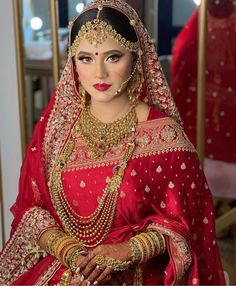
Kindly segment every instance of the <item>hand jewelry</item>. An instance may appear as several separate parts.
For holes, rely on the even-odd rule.
[[[102,255],[96,255],[95,260],[96,258],[96,264],[98,265],[102,265],[105,261],[105,257]]]

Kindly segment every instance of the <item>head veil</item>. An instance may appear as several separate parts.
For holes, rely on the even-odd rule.
[[[126,15],[128,19],[132,22],[137,35],[139,46],[141,53],[140,58],[143,77],[144,80],[142,90],[140,94],[139,99],[147,103],[148,105],[157,107],[164,112],[167,116],[171,117],[180,123],[181,122],[179,114],[168,87],[153,44],[151,39],[146,29],[134,9],[122,0],[96,0],[86,6],[82,13],[86,12],[90,9],[98,8],[99,5],[116,9]],[[43,147],[44,151],[47,173],[49,177],[61,148],[73,123],[78,116],[81,110],[80,99],[77,88],[76,80],[71,57],[69,56],[56,90],[55,102],[49,118],[46,130],[46,134]],[[71,43],[69,34],[69,39],[68,44],[70,48]],[[74,21],[81,15],[79,14]]]

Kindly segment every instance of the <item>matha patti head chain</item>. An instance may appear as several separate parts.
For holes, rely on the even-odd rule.
[[[138,52],[139,48],[139,46],[138,42],[132,42],[126,39],[114,29],[111,25],[104,21],[99,18],[103,7],[102,5],[98,5],[97,10],[98,8],[98,11],[95,19],[91,21],[88,21],[82,26],[70,47],[69,48],[69,56],[71,57],[75,56],[81,39],[87,39],[90,44],[96,47],[100,44],[101,44],[109,37],[110,37],[114,39],[123,47],[128,50],[132,52]],[[130,23],[131,27],[135,25],[135,21],[131,19]],[[70,22],[69,24],[69,28],[72,29],[74,22]]]

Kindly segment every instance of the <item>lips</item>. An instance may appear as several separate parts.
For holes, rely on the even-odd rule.
[[[98,83],[96,84],[94,84],[93,87],[99,91],[104,91],[108,90],[111,86],[111,85],[103,83],[102,84]]]

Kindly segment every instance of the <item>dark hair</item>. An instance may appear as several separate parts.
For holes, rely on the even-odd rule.
[[[100,13],[99,18],[101,20],[102,20],[110,25],[123,37],[131,42],[136,42],[138,41],[136,33],[134,29],[126,15],[125,15],[118,10],[108,7],[103,7],[103,8]],[[71,35],[71,43],[73,43],[78,33],[81,28],[86,22],[94,20],[96,18],[98,11],[98,9],[90,9],[81,14],[76,20],[72,28]]]

